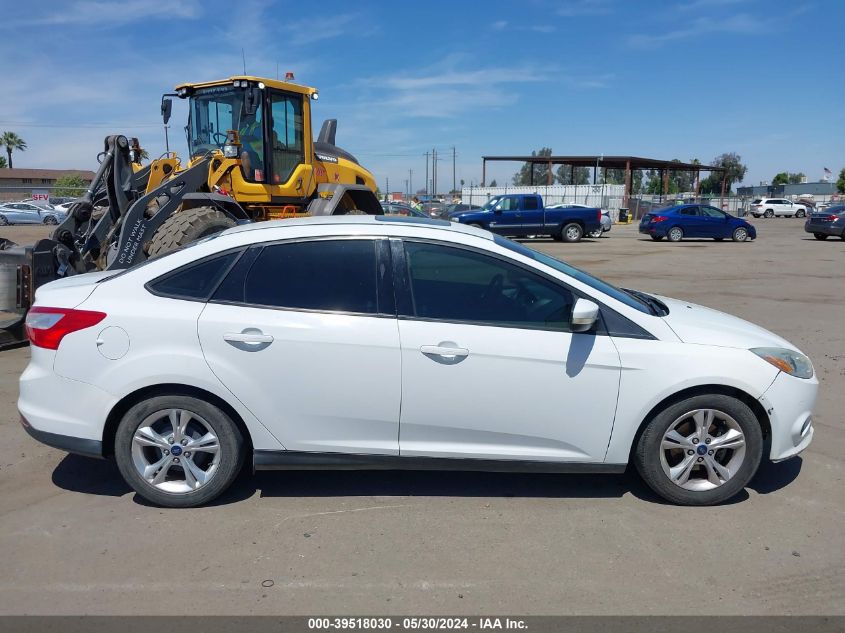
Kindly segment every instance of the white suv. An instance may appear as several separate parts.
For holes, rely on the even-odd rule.
[[[795,203],[787,199],[780,199],[760,198],[752,201],[750,209],[751,214],[756,218],[765,217],[769,218],[774,216],[797,217],[805,217],[807,214],[807,207],[802,204]]]

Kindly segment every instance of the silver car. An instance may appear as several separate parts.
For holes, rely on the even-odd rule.
[[[23,202],[14,202],[10,203],[0,204],[0,226],[19,224],[37,224],[56,225],[63,220],[66,214],[56,209],[41,207],[31,203]]]

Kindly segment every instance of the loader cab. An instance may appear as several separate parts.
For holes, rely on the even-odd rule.
[[[241,158],[242,178],[249,183],[282,186],[289,182],[299,166],[306,162],[306,139],[310,139],[310,128],[306,114],[308,95],[295,91],[268,86],[264,82],[235,79],[231,83],[190,88],[180,87],[179,96],[189,100],[189,120],[186,128],[189,151],[192,159],[220,150],[227,158]],[[237,130],[241,147],[239,151],[227,146],[227,134],[229,130]]]

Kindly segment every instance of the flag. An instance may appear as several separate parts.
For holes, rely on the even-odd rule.
[[[833,174],[832,173],[831,170],[826,167],[823,167],[825,175],[829,176]]]

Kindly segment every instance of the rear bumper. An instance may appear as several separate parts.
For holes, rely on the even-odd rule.
[[[805,224],[805,232],[812,234],[819,234],[837,236],[841,236],[845,227],[837,226],[833,226],[833,222],[822,225],[815,225]]]
[[[102,441],[105,422],[107,417],[117,400],[114,396],[90,384],[65,378],[53,372],[54,351],[32,346],[31,351],[31,361],[20,378],[18,408],[29,433],[46,444],[85,454],[96,451],[92,442],[98,443]],[[64,447],[69,444],[83,450],[79,451]]]
[[[38,441],[48,446],[72,453],[88,457],[103,458],[103,448],[102,441],[79,438],[42,431],[34,428],[30,425],[26,419],[22,417],[22,425],[29,435]]]

